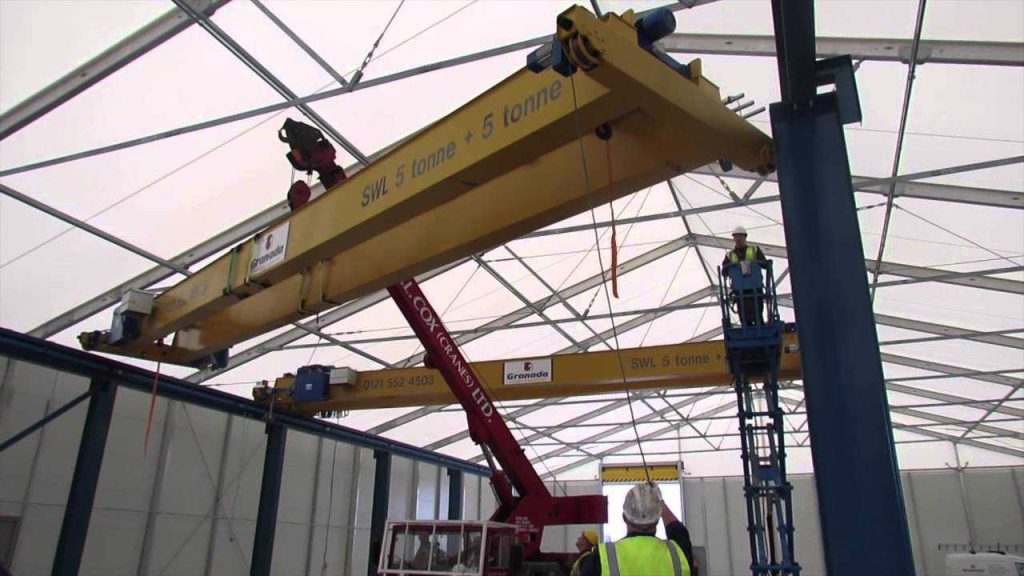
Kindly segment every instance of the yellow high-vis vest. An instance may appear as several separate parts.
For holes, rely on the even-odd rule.
[[[663,540],[653,536],[639,535],[626,538],[615,543],[599,545],[602,576],[690,576],[690,567],[682,550],[675,542]]]
[[[749,261],[755,260],[756,258],[757,251],[756,247],[752,245],[747,245],[745,252],[745,256],[744,260]],[[741,261],[738,255],[735,250],[730,250],[728,254],[729,261],[732,263],[737,263]]]

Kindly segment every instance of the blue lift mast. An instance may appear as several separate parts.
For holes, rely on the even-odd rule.
[[[740,431],[751,567],[753,576],[774,576],[799,575],[801,569],[794,556],[794,535],[792,501],[792,487],[786,479],[784,422],[778,399],[778,373],[783,344],[783,332],[790,328],[779,317],[772,262],[752,260],[728,264],[718,272],[724,339],[737,400]],[[758,394],[753,388],[758,379],[763,389]]]

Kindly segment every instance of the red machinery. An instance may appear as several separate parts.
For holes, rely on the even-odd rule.
[[[286,156],[294,169],[311,174],[315,170],[325,190],[346,179],[345,171],[336,162],[336,150],[317,128],[287,118],[278,135],[279,140],[289,145],[291,149]],[[300,180],[293,183],[288,192],[287,196],[290,209],[294,210],[311,200],[311,191],[307,183]]]
[[[567,574],[570,555],[541,553],[540,547],[543,530],[548,526],[575,524],[604,524],[607,520],[607,499],[604,495],[552,496],[495,407],[485,386],[473,372],[437,313],[413,279],[388,287],[389,293],[427,352],[427,363],[439,371],[466,412],[470,436],[483,450],[492,470],[491,483],[499,505],[488,523],[472,522],[455,523],[462,535],[462,548],[472,548],[464,537],[468,530],[481,530],[481,537],[490,532],[492,539],[482,537],[476,540],[484,566],[464,572],[449,572],[458,565],[449,562],[441,572],[494,576],[524,574]],[[429,572],[417,570],[413,562],[396,560],[396,556],[416,555],[403,547],[414,543],[398,534],[415,523],[391,523],[382,551],[379,575],[392,576],[437,573],[439,566]],[[504,569],[497,564],[507,549],[511,562]],[[439,534],[437,525],[445,523],[420,523],[415,524],[432,526],[433,534]],[[511,533],[515,536],[500,542],[502,535]],[[438,545],[436,536],[426,542]]]

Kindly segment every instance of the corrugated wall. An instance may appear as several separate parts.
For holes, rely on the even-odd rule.
[[[119,388],[80,574],[103,576],[132,575],[177,576],[249,574],[266,438],[263,423],[158,398],[147,450],[143,446],[150,396]],[[373,452],[289,430],[288,434],[272,571],[276,576],[320,575],[326,561],[328,575],[366,574],[374,469]],[[19,527],[11,570],[19,576],[50,574],[83,426],[87,401],[0,455],[0,517],[18,518]],[[88,389],[88,380],[17,361],[6,370],[6,360],[0,361],[0,439],[9,437]],[[392,461],[389,517],[445,518],[448,512],[448,475],[440,467],[395,457]],[[464,476],[467,517],[487,516],[494,507],[489,487],[475,476]]]
[[[902,472],[902,479],[918,576],[944,576],[946,554],[968,546],[972,540],[978,547],[1001,546],[1024,556],[1024,467],[967,469],[962,475],[966,501],[962,496],[958,472],[951,470],[925,470]],[[731,576],[749,572],[750,556],[746,525],[746,511],[741,478],[688,478],[683,481],[685,516],[695,546],[703,547],[707,558],[703,574],[707,576]],[[793,475],[790,480],[794,487],[794,522],[796,533],[796,556],[805,576],[823,576],[825,572],[814,479],[813,475]]]
[[[121,388],[118,393],[81,573],[106,576],[129,575],[176,576],[247,574],[252,550],[265,444],[264,424],[158,398],[148,448],[142,451],[149,396]],[[320,575],[324,562],[330,575],[366,574],[375,460],[371,451],[289,431],[274,555],[274,575]],[[1024,467],[1013,469],[978,469],[965,472],[966,507],[955,472],[947,470],[903,474],[919,576],[940,576],[944,569],[945,545],[966,544],[973,530],[975,543],[1024,546]],[[87,408],[84,403],[0,455],[0,515],[20,521],[11,572],[19,576],[49,575]],[[685,517],[696,545],[706,548],[710,576],[742,575],[749,564],[744,503],[739,478],[689,478],[683,481]],[[0,358],[0,438],[11,436],[86,390],[87,380],[23,363],[7,364]],[[393,457],[390,483],[389,518],[445,518],[448,510],[448,474],[436,466]],[[794,476],[798,558],[807,576],[824,574],[813,476]],[[496,505],[486,478],[464,476],[464,518],[487,518]],[[542,548],[547,551],[570,551],[583,525],[547,530]],[[548,483],[555,494],[600,493],[598,481]]]

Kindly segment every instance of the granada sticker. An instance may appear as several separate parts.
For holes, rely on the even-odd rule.
[[[504,362],[504,370],[503,383],[506,385],[552,382],[552,362],[551,358],[544,358],[542,359],[532,359]]]
[[[256,238],[254,253],[249,266],[249,276],[257,275],[269,269],[283,261],[286,255],[290,222],[285,222]]]

